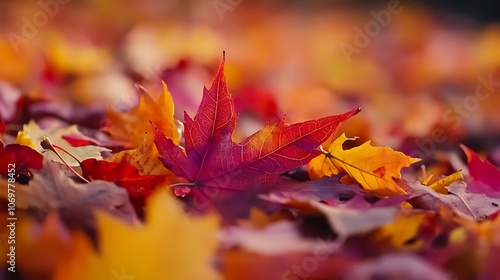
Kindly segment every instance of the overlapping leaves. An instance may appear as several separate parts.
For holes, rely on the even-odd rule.
[[[185,113],[185,149],[176,145],[173,140],[164,136],[158,126],[154,124],[155,142],[161,155],[163,164],[176,174],[188,180],[187,186],[210,188],[219,188],[227,190],[241,190],[248,187],[279,180],[281,174],[296,168],[307,163],[320,153],[315,149],[332,134],[340,123],[359,112],[358,107],[342,115],[333,116],[291,125],[286,124],[284,118],[276,124],[267,125],[261,130],[237,144],[232,141],[232,134],[237,122],[237,117],[234,111],[234,105],[233,98],[227,90],[224,71],[224,60],[223,60],[210,89],[204,89],[201,104],[194,119]]]

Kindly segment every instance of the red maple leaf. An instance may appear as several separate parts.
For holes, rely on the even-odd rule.
[[[284,118],[272,125],[267,125],[261,130],[250,136],[238,144],[232,141],[232,134],[237,122],[237,116],[234,111],[233,97],[229,94],[226,85],[223,59],[210,89],[204,88],[202,100],[194,120],[185,112],[185,150],[166,137],[153,125],[155,143],[159,151],[162,163],[177,175],[188,180],[191,187],[214,188],[221,190],[240,190],[250,187],[279,180],[281,174],[306,164],[313,158],[320,154],[317,147],[333,133],[339,124],[359,112],[361,108],[355,108],[344,114],[288,125]]]

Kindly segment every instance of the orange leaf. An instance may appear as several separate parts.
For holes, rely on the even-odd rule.
[[[175,121],[173,117],[174,113],[174,107],[173,100],[168,90],[167,86],[163,82],[163,92],[158,100],[154,100],[149,93],[142,89],[140,100],[138,105],[130,111],[124,113],[108,110],[108,116],[111,122],[109,126],[105,128],[115,139],[131,143],[135,147],[141,145],[146,137],[148,143],[153,138],[152,134],[152,130],[149,122],[151,121],[155,123],[161,132],[178,144],[179,138]]]
[[[391,195],[405,193],[391,178],[401,178],[400,170],[405,167],[409,166],[413,163],[419,161],[419,159],[409,157],[400,152],[394,151],[388,147],[372,147],[369,140],[360,146],[347,150],[342,149],[343,143],[349,139],[343,134],[330,145],[328,151],[312,160],[309,165],[309,175],[314,179],[335,175],[341,172],[346,172],[366,189],[380,195]]]
[[[96,213],[98,235],[100,240],[98,252],[92,245],[89,240],[78,232],[75,236],[75,245],[70,256],[61,261],[58,265],[53,280],[81,280],[94,279],[98,280],[119,279],[175,279],[196,280],[201,279],[214,280],[220,278],[211,265],[211,259],[215,252],[217,245],[217,229],[218,219],[214,215],[193,219],[188,219],[174,200],[165,191],[159,191],[150,199],[146,212],[146,224],[142,226],[135,226],[124,223],[102,212]]]

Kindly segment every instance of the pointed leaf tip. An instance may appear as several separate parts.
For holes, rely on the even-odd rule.
[[[232,142],[232,136],[238,117],[234,111],[234,99],[227,90],[224,71],[225,51],[222,60],[213,82],[209,89],[204,88],[201,102],[196,115],[192,118],[185,114],[184,119],[184,149],[175,145],[156,134],[155,143],[162,158],[162,163],[177,175],[201,187],[208,187],[222,189],[229,191],[240,190],[263,183],[277,181],[283,173],[306,164],[318,154],[317,147],[322,143],[334,132],[338,125],[360,111],[360,107],[354,107],[349,111],[341,114],[289,125],[285,124],[284,118],[280,121],[272,125],[267,124],[264,128],[239,143]],[[224,175],[229,179],[222,183],[220,179]]]

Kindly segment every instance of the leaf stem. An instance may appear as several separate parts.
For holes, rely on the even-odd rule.
[[[45,139],[44,137],[40,143],[40,144],[42,148],[50,150],[56,154],[59,158],[73,174],[75,174],[78,178],[87,183],[91,183],[90,182],[72,168],[59,153],[56,149],[56,147],[72,157],[73,158],[80,164],[82,163],[73,155],[66,150],[61,147],[57,145],[52,144],[49,138],[45,137]]]
[[[177,183],[169,185],[168,188],[171,188],[181,186],[190,186],[194,187],[198,185],[196,182],[184,183],[180,182],[182,183]]]
[[[362,169],[356,166],[338,158],[334,156],[329,152],[325,152],[327,153],[324,153],[325,157],[329,159],[334,165],[333,160],[336,160],[357,170],[361,172],[361,173],[365,173],[367,174],[383,180],[384,181],[388,181],[388,180],[378,175],[368,171]]]

